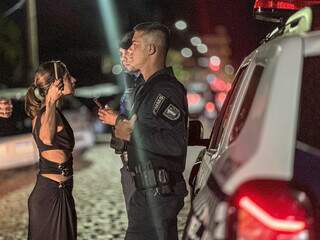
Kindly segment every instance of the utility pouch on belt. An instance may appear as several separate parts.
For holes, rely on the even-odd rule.
[[[157,186],[156,175],[155,177],[154,171],[151,165],[149,164],[143,168],[140,166],[136,166],[135,169],[135,174],[134,178],[135,184],[137,189],[146,189],[153,188]]]
[[[159,193],[162,195],[166,195],[171,193],[173,192],[172,187],[172,183],[170,182],[170,178],[168,172],[164,169],[160,169],[156,171],[157,176],[158,188],[157,188]]]

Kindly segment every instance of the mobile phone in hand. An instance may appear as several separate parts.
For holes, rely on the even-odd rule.
[[[61,72],[61,65],[60,68],[60,73],[58,70],[58,63],[61,64],[59,61],[55,61],[53,62],[54,66],[55,79],[60,80],[62,84],[62,89],[60,90],[64,90],[64,81],[63,77],[64,77]]]
[[[98,107],[102,109],[103,107],[103,105],[99,102],[98,98],[94,97],[96,98],[93,98],[93,100]]]

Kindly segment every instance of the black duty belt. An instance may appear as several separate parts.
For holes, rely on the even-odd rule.
[[[184,174],[180,173],[168,171],[166,169],[162,168],[153,169],[150,165],[148,169],[148,167],[146,168],[136,167],[133,176],[135,183],[137,189],[144,189],[157,188],[159,192],[160,193],[164,194],[168,194],[172,192],[173,190],[173,186],[175,186],[177,182],[181,182],[184,180],[183,175]]]

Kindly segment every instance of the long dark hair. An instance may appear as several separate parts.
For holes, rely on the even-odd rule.
[[[25,112],[31,119],[35,118],[44,101],[47,94],[49,88],[55,79],[55,65],[58,79],[63,78],[64,74],[68,74],[68,70],[66,66],[63,62],[59,61],[47,61],[40,65],[35,73],[34,80],[30,87],[28,88],[27,93],[25,97]]]

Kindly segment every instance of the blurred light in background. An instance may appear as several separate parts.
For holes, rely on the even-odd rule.
[[[27,89],[25,88],[12,88],[8,89],[0,89],[0,96],[4,98],[14,98],[18,100],[26,95],[27,91]]]
[[[103,1],[105,0],[98,0],[99,7],[100,13],[102,17],[105,36],[106,39],[113,58],[119,60],[118,46],[119,38],[119,30],[116,13],[117,12],[114,6],[113,0]]]
[[[208,85],[204,82],[200,81],[196,81],[191,83],[187,86],[187,90],[190,92],[199,93],[203,94],[204,93],[208,90]]]
[[[190,41],[193,46],[197,46],[201,44],[202,42],[200,38],[196,36],[195,36],[191,38]]]
[[[197,59],[199,60],[197,61],[199,66],[204,67],[208,67],[209,63],[209,59],[205,57],[201,57]]]
[[[219,108],[221,109],[222,106],[226,98],[226,94],[227,95],[225,92],[221,92],[217,94],[215,98],[216,103]]]
[[[104,74],[109,74],[112,70],[113,65],[113,61],[111,57],[109,56],[111,55],[103,55],[101,59],[101,72]]]
[[[122,90],[118,87],[120,86],[110,83],[105,83],[101,84],[97,84],[92,86],[80,87],[76,88],[75,96],[79,97],[88,98],[104,96],[113,96],[113,95],[121,93]]]
[[[211,112],[216,111],[216,110],[215,106],[213,102],[207,102],[205,106],[205,110],[209,112]]]
[[[228,66],[227,64],[224,68],[225,73],[229,75],[233,75],[234,73],[234,67],[233,66],[228,64]]]
[[[208,49],[207,45],[202,43],[203,44],[198,45],[197,47],[197,51],[202,54],[204,54],[208,52]]]
[[[181,51],[181,55],[184,57],[188,58],[192,56],[192,54],[193,54],[191,49],[189,48],[183,48]]]
[[[228,82],[227,84],[226,82],[226,90],[224,91],[229,92],[231,90],[232,84]]]
[[[226,82],[216,77],[212,79],[209,84],[210,84],[210,88],[215,92],[220,92],[227,91],[228,87]]]
[[[216,76],[213,74],[208,74],[207,77],[207,82],[210,84],[213,80],[214,82],[214,80]]]
[[[120,64],[117,64],[112,67],[112,72],[114,75],[118,75],[122,72],[122,68]]]
[[[209,119],[216,119],[217,115],[218,115],[216,107],[214,103],[210,101],[206,103],[205,107],[204,116]]]
[[[119,63],[119,45],[118,47],[119,39],[119,35],[120,33],[118,23],[118,18],[116,14],[117,12],[114,6],[114,1],[112,0],[104,1],[106,0],[98,0],[98,2],[100,13],[102,18],[105,37],[106,41],[107,41],[107,45],[111,54],[112,58],[114,62]],[[123,82],[122,82],[119,77],[117,80],[119,85],[123,87]]]
[[[219,71],[220,69],[221,59],[217,56],[212,56],[210,59],[210,61],[209,66],[212,71]]]
[[[189,105],[194,105],[199,103],[201,99],[201,98],[200,94],[196,93],[187,93],[188,106]]]
[[[187,23],[185,21],[181,20],[180,20],[175,23],[175,27],[179,30],[185,30],[187,27]]]
[[[217,56],[214,56],[210,57],[210,63],[213,65],[220,65],[221,61],[221,59]]]

